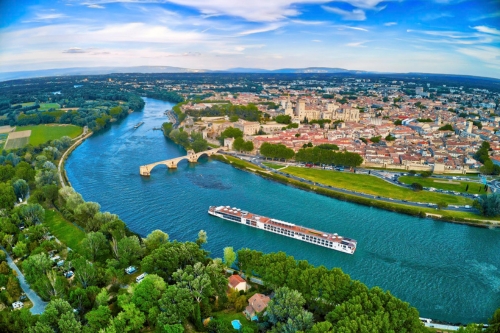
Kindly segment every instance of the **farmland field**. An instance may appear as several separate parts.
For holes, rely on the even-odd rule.
[[[54,139],[58,139],[64,136],[68,136],[72,138],[76,137],[82,133],[82,128],[78,126],[72,125],[67,125],[51,124],[49,125],[39,125],[18,127],[15,131],[31,130],[31,135],[29,139],[29,144],[35,146],[46,142]]]
[[[61,106],[57,103],[40,103],[40,107],[39,109],[40,111],[44,111],[50,109],[50,108],[59,109],[60,107]],[[28,106],[32,106],[36,103],[32,102],[27,102],[29,103],[22,103],[20,104],[24,107]]]
[[[2,134],[0,134],[0,149],[3,149],[8,136],[8,134],[4,133]]]
[[[23,137],[21,138],[9,139],[6,143],[4,148],[5,150],[16,149],[21,148],[27,145],[28,145],[30,138],[28,137]]]

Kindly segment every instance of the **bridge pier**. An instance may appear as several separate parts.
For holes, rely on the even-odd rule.
[[[150,171],[147,166],[140,166],[140,174],[141,176],[145,176],[149,177],[150,175]]]

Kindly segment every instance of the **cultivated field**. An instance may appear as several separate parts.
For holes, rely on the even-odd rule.
[[[4,149],[6,150],[22,148],[28,144],[30,140],[31,130],[22,130],[18,131],[9,133],[7,141],[6,141]]]
[[[16,130],[17,131],[31,130],[31,135],[28,143],[35,146],[46,142],[54,139],[58,139],[64,136],[68,136],[72,138],[76,137],[82,133],[82,128],[78,126],[72,125],[52,124],[40,125],[18,127]]]
[[[40,107],[39,110],[42,111],[48,110],[52,108],[57,109],[61,108],[59,107],[61,106],[57,103],[40,103]],[[22,103],[20,104],[24,107],[28,106],[32,106],[36,103],[32,102],[27,102],[29,103]]]
[[[4,149],[4,145],[8,137],[8,134],[3,133],[1,134],[0,135],[0,149]]]
[[[15,127],[12,127],[7,125],[5,126],[0,126],[0,133],[7,133],[11,132],[15,130]]]

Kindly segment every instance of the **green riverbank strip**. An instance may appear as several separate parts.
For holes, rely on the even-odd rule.
[[[433,208],[419,207],[377,200],[376,198],[371,199],[358,196],[354,194],[348,194],[329,189],[322,188],[317,186],[295,180],[263,169],[258,166],[234,157],[225,155],[213,155],[211,158],[230,164],[239,169],[251,172],[266,178],[309,191],[311,191],[337,199],[356,203],[415,216],[426,217],[428,216],[434,219],[477,226],[489,227],[498,225],[500,222],[500,218],[491,218],[485,219],[471,212],[462,212],[446,210],[437,210]],[[370,182],[377,178],[366,175],[353,174],[353,176],[364,176],[369,177]],[[301,174],[305,176],[297,176],[320,183],[324,183],[309,178],[303,173]],[[339,184],[331,183],[333,184],[323,184],[340,187]],[[291,167],[288,167],[282,171],[290,172]],[[399,188],[386,182],[381,180],[384,184]],[[391,197],[396,199],[392,192],[385,193],[391,193]],[[336,173],[343,176],[347,173]],[[427,196],[427,201],[423,200],[422,202],[430,202]],[[329,172],[325,170],[314,170],[317,171]],[[468,201],[470,203],[470,199],[460,198]],[[420,192],[425,195],[429,192]],[[305,170],[304,168],[296,168],[298,169]],[[357,192],[364,192],[361,189]],[[330,178],[330,182],[335,181]],[[406,201],[410,198],[404,198]],[[388,191],[392,191],[391,187]],[[443,201],[440,197],[439,201]],[[371,190],[375,189],[372,186]],[[380,195],[376,193],[373,195]]]

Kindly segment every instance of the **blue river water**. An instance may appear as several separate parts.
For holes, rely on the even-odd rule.
[[[103,133],[93,135],[73,152],[66,163],[67,174],[72,185],[86,200],[99,202],[103,210],[117,214],[134,231],[144,236],[153,230],[160,229],[168,233],[171,239],[195,241],[199,230],[207,230],[208,242],[205,246],[213,257],[222,257],[223,247],[230,246],[238,249],[247,247],[265,252],[283,251],[297,259],[305,259],[314,264],[340,268],[352,277],[370,286],[380,286],[418,309],[421,316],[452,322],[485,322],[500,305],[500,231],[466,226],[423,219],[340,201],[273,182],[216,161],[206,159],[195,165],[190,165],[185,161],[180,163],[177,170],[169,170],[164,166],[156,166],[149,178],[139,176],[139,166],[185,154],[183,149],[164,138],[162,132],[153,130],[168,119],[162,113],[172,107],[171,103],[146,98],[146,105],[143,112],[135,112]],[[359,247],[354,255],[348,255],[209,216],[206,211],[210,205],[229,205],[267,216],[356,239]],[[132,127],[141,120],[145,123],[137,129]]]

